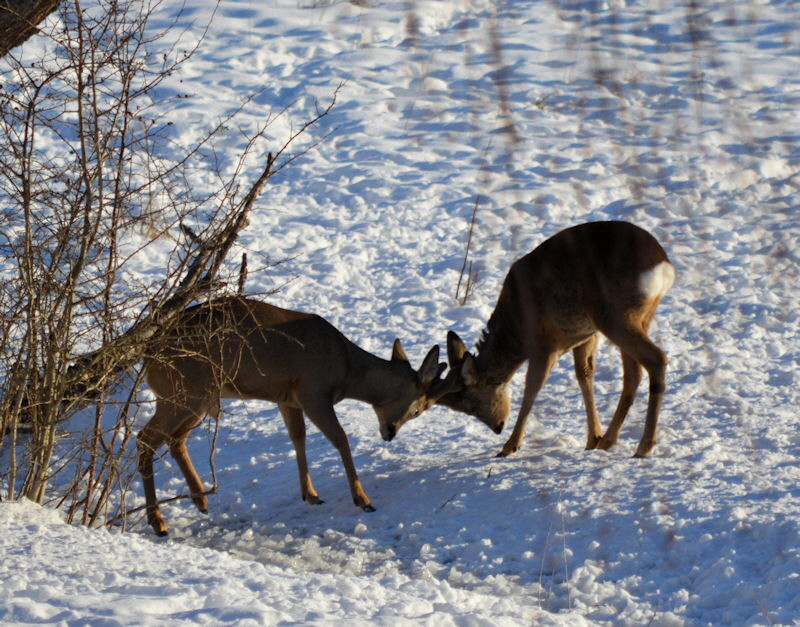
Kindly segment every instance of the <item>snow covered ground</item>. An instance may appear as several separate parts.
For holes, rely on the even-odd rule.
[[[252,133],[271,112],[288,111],[269,128],[277,146],[343,83],[335,108],[309,139],[328,138],[272,180],[240,242],[253,258],[284,263],[249,275],[251,292],[279,289],[271,303],[321,314],[365,349],[388,358],[393,339],[400,336],[414,365],[452,328],[473,344],[488,318],[510,263],[559,230],[582,220],[630,219],[657,235],[677,269],[677,281],[660,307],[651,335],[670,358],[658,443],[648,460],[631,459],[643,427],[646,381],[615,450],[584,452],[585,420],[570,358],[564,357],[537,400],[522,451],[506,460],[493,457],[505,441],[474,419],[437,407],[407,425],[390,444],[382,441],[370,406],[346,400],[337,407],[362,481],[377,510],[367,514],[352,506],[339,457],[323,436],[311,429],[308,450],[314,482],[326,504],[312,508],[300,500],[293,451],[275,405],[228,402],[221,423],[216,466],[220,489],[203,517],[187,500],[164,506],[171,537],[159,541],[140,518],[125,535],[64,525],[55,512],[26,503],[0,503],[0,622],[7,624],[323,624],[332,622],[457,625],[553,624],[686,625],[800,624],[800,432],[797,425],[800,319],[798,311],[800,117],[800,7],[794,2],[514,1],[332,2],[225,0],[198,54],[175,80],[188,95],[174,122],[179,140],[212,125],[253,93],[237,124]],[[600,349],[596,388],[600,412],[608,420],[621,386],[619,355],[605,342]],[[466,306],[453,298],[477,195],[477,220],[470,253],[478,279]],[[185,490],[176,466],[165,458],[156,464],[160,497]],[[189,444],[202,475],[210,482],[208,431],[199,428]],[[237,157],[243,135],[233,127],[218,147]],[[206,20],[212,2],[192,2],[184,19]],[[164,1],[156,25],[176,14],[181,2]],[[142,261],[143,275],[164,264],[155,253]],[[521,373],[514,379],[515,410],[521,393]]]

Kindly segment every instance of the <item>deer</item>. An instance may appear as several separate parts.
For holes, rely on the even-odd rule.
[[[455,331],[448,331],[447,351],[450,370],[444,382],[436,384],[442,391],[435,403],[475,416],[499,435],[510,413],[509,383],[514,373],[528,361],[523,394],[514,429],[497,457],[508,457],[520,449],[525,432],[526,422],[538,394],[560,355],[572,350],[575,373],[585,407],[587,423],[586,449],[609,450],[615,445],[642,378],[642,367],[649,373],[649,394],[644,430],[634,456],[640,458],[648,456],[655,445],[658,417],[664,391],[667,356],[647,335],[659,303],[674,282],[675,271],[660,243],[650,233],[626,221],[586,222],[561,231],[512,264],[504,281],[495,308],[472,355]],[[622,392],[607,431],[603,434],[595,404],[593,388],[598,334],[602,334],[620,349],[622,360]]]
[[[148,523],[159,537],[169,533],[156,498],[153,465],[154,453],[164,441],[185,478],[194,504],[202,513],[207,513],[207,494],[189,456],[186,443],[189,432],[201,423],[206,414],[219,419],[222,398],[255,399],[276,402],[295,450],[302,500],[315,505],[324,503],[311,482],[305,451],[306,426],[304,416],[324,434],[341,456],[354,504],[366,512],[376,511],[357,477],[347,436],[334,411],[334,405],[346,397],[371,404],[377,415],[382,439],[391,441],[401,426],[430,407],[434,399],[425,396],[431,387],[452,390],[438,377],[448,365],[439,363],[439,346],[431,348],[418,371],[412,368],[399,340],[394,341],[391,360],[384,360],[358,347],[319,315],[288,310],[248,297],[223,297],[186,308],[153,346],[144,363],[146,381],[157,399],[154,414],[137,435],[138,469],[142,477]]]

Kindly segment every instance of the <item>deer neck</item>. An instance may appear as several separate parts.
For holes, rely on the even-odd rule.
[[[386,403],[403,379],[404,372],[408,369],[407,364],[382,359],[352,344],[348,353],[348,375],[343,396],[375,405],[381,405]]]
[[[521,336],[515,320],[507,314],[505,309],[500,302],[489,320],[476,349],[476,358],[478,369],[487,381],[500,384],[507,383],[526,360]]]

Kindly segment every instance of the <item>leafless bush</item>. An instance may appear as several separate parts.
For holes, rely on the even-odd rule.
[[[218,188],[198,198],[187,183],[188,168],[204,167],[202,151],[230,120],[211,128],[197,143],[178,152],[170,144],[170,121],[160,87],[196,51],[202,40],[187,44],[173,27],[153,34],[150,25],[153,8],[146,0],[102,0],[88,8],[77,2],[66,4],[57,30],[33,39],[3,59],[0,75],[0,312],[0,487],[7,498],[23,496],[40,503],[50,499],[63,506],[70,518],[90,525],[107,520],[111,494],[126,488],[132,477],[129,446],[138,407],[132,394],[122,395],[112,387],[144,354],[148,346],[189,302],[206,292],[222,289],[221,275],[236,284],[235,270],[223,264],[267,180],[280,165],[275,163],[291,142],[331,108],[323,109],[272,155],[258,180],[246,185],[245,157],[255,149],[269,122],[253,133],[232,175],[217,171]],[[167,271],[158,283],[143,285],[126,269],[152,246],[166,244]],[[58,458],[53,457],[65,423],[80,412],[84,430],[60,446]],[[62,473],[56,493],[49,494],[57,473]],[[211,218],[199,216],[212,205]],[[192,237],[178,237],[180,227]],[[22,426],[31,436],[20,436]]]

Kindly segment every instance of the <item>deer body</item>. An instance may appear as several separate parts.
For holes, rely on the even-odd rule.
[[[322,503],[310,480],[305,451],[305,415],[340,452],[355,504],[367,511],[374,510],[358,479],[352,460],[348,439],[334,412],[334,404],[347,397],[372,404],[377,414],[383,439],[390,441],[404,422],[420,414],[432,403],[426,397],[427,388],[440,372],[437,347],[432,348],[419,371],[413,371],[397,339],[391,361],[383,360],[359,348],[325,320],[316,315],[286,310],[250,298],[223,298],[186,309],[176,325],[166,332],[145,364],[147,381],[157,398],[155,414],[137,436],[138,464],[143,480],[149,522],[158,535],[165,535],[167,528],[157,504],[153,475],[153,453],[165,441],[184,475],[196,506],[205,513],[207,502],[202,483],[187,453],[186,438],[207,413],[218,418],[221,398],[259,399],[277,403],[296,451],[302,498],[312,504]]]
[[[448,355],[451,368],[461,373],[461,389],[445,394],[436,402],[478,417],[499,434],[509,413],[508,383],[515,372],[527,361],[528,366],[523,397],[514,430],[499,455],[512,455],[521,445],[527,419],[535,399],[561,353],[573,351],[575,371],[585,405],[588,431],[586,449],[614,447],[641,378],[642,367],[649,373],[650,389],[644,432],[636,451],[637,458],[647,456],[655,445],[658,414],[664,390],[666,355],[646,336],[657,307],[674,280],[674,270],[659,242],[645,230],[625,222],[596,222],[574,226],[555,235],[512,265],[474,357],[454,332],[448,333]],[[593,380],[598,332],[609,338],[622,351],[623,391],[606,433],[602,434],[593,394]]]

